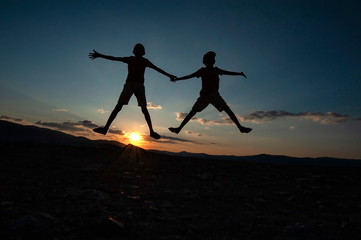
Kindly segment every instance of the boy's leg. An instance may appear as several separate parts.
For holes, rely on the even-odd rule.
[[[148,111],[146,106],[144,105],[145,106],[141,106],[142,113],[144,114],[146,122],[147,122],[150,132],[150,136],[156,139],[160,139],[161,138],[160,135],[153,130],[152,124],[149,112]]]
[[[133,90],[131,86],[126,84],[125,84],[121,93],[119,97],[118,102],[108,119],[106,125],[103,127],[101,127],[93,129],[94,132],[100,133],[104,135],[106,135],[107,132],[111,124],[116,117],[119,111],[121,111],[121,110],[123,106],[124,105],[128,104],[129,100],[131,97],[133,93]]]
[[[241,133],[248,133],[253,129],[245,127],[240,124],[237,118],[231,109],[228,106],[224,108],[224,110],[229,116],[232,120],[237,126],[239,129]]]
[[[109,117],[105,126],[93,129],[94,132],[100,133],[104,135],[106,135],[107,132],[111,124],[114,120],[116,117],[118,113],[122,108],[123,104],[119,104],[119,102],[114,109]]]
[[[174,133],[178,134],[182,129],[189,121],[197,112],[196,110],[192,109],[189,113],[184,119],[179,127],[177,128],[170,127],[169,130]]]

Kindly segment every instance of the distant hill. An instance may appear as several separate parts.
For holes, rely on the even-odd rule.
[[[84,137],[78,137],[58,131],[34,126],[27,126],[18,124],[11,122],[0,120],[0,142],[13,143],[45,144],[83,147],[114,146],[125,147],[125,145],[116,141],[98,140],[91,140]],[[325,157],[319,158],[300,158],[278,155],[263,154],[250,156],[216,155],[210,155],[203,153],[191,153],[183,151],[178,153],[155,150],[145,150],[141,149],[142,151],[164,155],[175,156],[185,158],[209,159],[220,160],[224,160],[241,161],[273,163],[277,164],[300,165],[338,166],[354,166],[361,167],[361,160],[357,159],[345,159]],[[135,147],[139,152],[139,147],[128,145],[126,149],[134,151]]]
[[[72,146],[83,147],[93,147],[101,145],[108,145],[106,144],[114,145],[122,147],[125,145],[116,141],[98,140],[91,140],[84,137],[78,137],[68,134],[62,132],[40,127],[34,126],[30,126],[22,125],[11,122],[0,120],[0,142],[15,143],[47,144],[56,145]]]
[[[258,154],[260,155],[246,156],[222,155],[210,155],[203,153],[192,153],[184,151],[176,153],[172,152],[153,150],[148,150],[157,153],[167,154],[167,155],[183,157],[192,158],[199,158],[220,160],[243,161],[273,163],[279,164],[300,165],[308,165],[331,166],[354,166],[361,167],[361,159],[346,159],[326,157],[312,158],[309,157],[305,158],[292,157],[280,155]]]

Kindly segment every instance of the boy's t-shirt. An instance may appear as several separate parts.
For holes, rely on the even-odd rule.
[[[123,62],[128,64],[128,77],[127,75],[126,83],[128,83],[138,85],[144,85],[144,75],[146,67],[148,67],[152,66],[152,64],[148,59],[141,57],[129,56],[131,57],[125,57],[123,58]]]
[[[200,95],[206,95],[214,93],[217,93],[219,89],[219,75],[222,75],[224,72],[224,70],[217,68],[219,67],[206,68],[208,67],[203,67],[196,72],[196,77],[201,77],[202,83],[202,88],[200,92]]]

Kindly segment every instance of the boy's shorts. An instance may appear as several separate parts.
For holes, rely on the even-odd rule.
[[[192,109],[198,112],[200,112],[206,108],[209,104],[211,104],[220,112],[227,108],[228,106],[224,100],[220,95],[218,92],[216,93],[215,93],[204,95],[200,95],[196,102],[193,106]]]
[[[136,96],[138,102],[138,106],[146,106],[145,88],[144,85],[135,85],[127,83],[123,85],[125,86],[124,87],[118,101],[118,104],[127,105],[129,101],[133,94]]]

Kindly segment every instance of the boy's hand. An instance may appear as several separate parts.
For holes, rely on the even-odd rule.
[[[100,54],[93,49],[93,53],[89,53],[89,55],[88,55],[90,59],[94,60],[96,58],[100,56]]]
[[[241,71],[241,76],[244,76],[247,80],[247,76],[242,72]]]
[[[177,77],[173,75],[170,76],[170,81],[174,83],[176,82]]]

